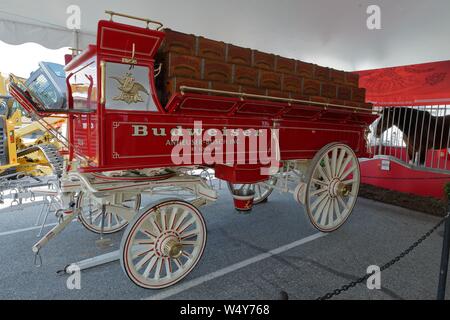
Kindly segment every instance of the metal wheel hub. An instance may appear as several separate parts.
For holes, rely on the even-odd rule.
[[[345,197],[349,195],[350,191],[347,186],[347,185],[343,183],[340,179],[336,178],[330,182],[328,190],[330,197],[335,198],[339,196],[341,196]]]
[[[172,231],[169,231],[164,233],[159,236],[155,243],[155,251],[158,256],[169,257],[175,259],[179,258],[183,252],[183,246],[179,237],[178,234]]]
[[[170,239],[163,243],[163,251],[165,255],[175,259],[179,258],[182,254],[183,248],[182,244],[178,241],[174,239]]]

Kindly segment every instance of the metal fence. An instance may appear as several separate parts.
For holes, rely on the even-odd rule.
[[[375,157],[395,160],[403,163],[410,167],[442,173],[450,174],[450,105],[437,105],[433,106],[395,107],[388,106],[375,108],[382,116],[372,124],[369,138],[370,146]]]

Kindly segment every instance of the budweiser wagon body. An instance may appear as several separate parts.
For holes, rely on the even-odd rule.
[[[162,24],[146,19],[140,19],[148,25],[144,28],[113,22],[112,17],[117,13],[111,13],[111,21],[99,21],[97,42],[66,64],[67,106],[62,109],[49,109],[33,91],[17,83],[11,85],[11,93],[31,113],[41,120],[43,116],[65,114],[68,120],[68,132],[66,144],[70,154],[67,169],[61,180],[60,194],[66,205],[61,223],[32,248],[37,253],[55,235],[77,216],[89,230],[103,234],[116,232],[126,228],[119,255],[125,272],[135,284],[148,288],[160,288],[172,285],[186,276],[198,262],[203,252],[206,238],[206,227],[198,207],[216,200],[216,192],[204,177],[213,169],[217,178],[227,181],[234,196],[244,211],[267,199],[273,189],[291,192],[299,203],[303,204],[313,225],[323,232],[334,231],[344,223],[353,209],[359,188],[359,170],[358,157],[368,157],[366,136],[369,126],[375,118],[370,105],[364,102],[364,91],[358,87],[357,78],[351,74],[169,30],[161,30]],[[189,191],[189,201],[171,198],[141,209],[141,195],[171,191]],[[154,23],[158,25],[157,31],[148,27]],[[241,199],[250,199],[246,206]]]

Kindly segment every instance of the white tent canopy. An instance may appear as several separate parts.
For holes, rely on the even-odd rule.
[[[84,48],[91,42],[95,41],[95,35],[71,31],[67,29],[16,21],[5,19],[0,19],[0,40],[9,44],[18,45],[30,42],[34,42],[42,45],[50,49],[56,49],[64,47]]]
[[[105,9],[162,21],[166,27],[289,57],[347,70],[354,70],[425,62],[450,59],[450,42],[447,37],[450,32],[450,0],[423,1],[419,0],[341,0],[337,1],[323,0],[193,0],[189,1],[173,0],[93,0],[1,0],[0,5],[0,40],[12,44],[36,42],[49,48],[74,47],[74,32],[66,28],[67,8],[76,4],[81,10],[81,28],[77,34],[79,47],[84,48],[95,41],[97,20],[106,18]],[[366,25],[368,5],[377,4],[381,7],[382,30],[369,30]]]

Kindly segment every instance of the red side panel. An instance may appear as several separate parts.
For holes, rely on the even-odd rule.
[[[191,116],[185,113],[179,114],[167,114],[132,112],[126,114],[119,112],[109,112],[104,119],[105,134],[104,161],[98,170],[135,169],[153,167],[170,167],[178,165],[171,156],[175,146],[171,141],[171,134],[172,130],[179,128],[195,131],[194,124],[200,121],[204,132],[210,129],[224,131],[226,127],[228,130],[239,129],[245,130],[252,129],[256,130],[265,129],[270,138],[271,129],[279,125],[279,137],[282,160],[310,159],[326,144],[339,141],[347,144],[361,157],[367,156],[364,137],[365,125],[361,124],[345,124],[316,121],[281,120],[275,125],[273,120],[268,119],[237,116]],[[246,182],[264,180],[259,171],[259,167],[254,168],[245,165],[240,167],[240,171],[229,174],[226,166],[222,166],[224,171],[218,174],[229,180],[236,182],[238,178]],[[208,165],[213,166],[218,163],[207,163],[204,158],[196,159],[191,155],[188,162],[181,165]],[[245,162],[247,165],[251,156],[249,139],[243,149]],[[236,157],[243,152],[234,148],[233,163],[237,164]],[[222,164],[229,160],[222,157]],[[208,146],[201,142],[203,150]],[[228,153],[224,150],[224,157]],[[193,139],[194,146],[197,142]]]
[[[440,150],[427,150],[426,154],[426,158],[424,164],[425,167],[430,168],[444,170],[450,170],[450,152],[445,149]],[[383,146],[380,150],[380,146],[371,147],[373,155],[384,155],[396,158],[407,163],[411,160],[408,155],[408,151],[405,147]]]
[[[382,159],[372,159],[367,161],[361,162],[362,183],[373,185],[386,189],[423,196],[433,197],[438,199],[442,199],[444,195],[444,185],[450,181],[450,175],[441,174],[411,169],[401,164],[394,161],[390,161],[389,166],[389,170],[382,170]]]
[[[72,142],[75,152],[84,156],[88,158],[98,164],[97,154],[98,136],[97,117],[95,114],[91,115],[81,114],[83,115],[72,115]]]

